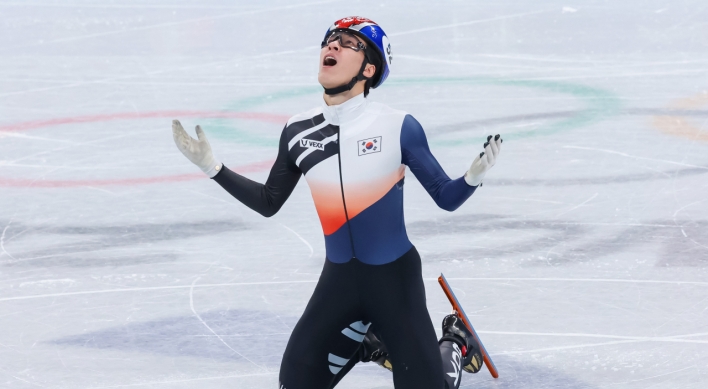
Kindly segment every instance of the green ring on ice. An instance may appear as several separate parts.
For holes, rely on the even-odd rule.
[[[412,78],[392,78],[386,83],[386,87],[404,87],[409,86],[455,84],[478,85],[523,88],[528,88],[547,92],[565,94],[580,100],[586,105],[574,115],[534,129],[504,133],[504,140],[514,140],[549,135],[597,123],[617,114],[620,107],[620,100],[613,92],[580,84],[547,80],[515,79],[492,77],[414,77]],[[267,137],[230,125],[231,119],[211,119],[205,125],[209,134],[221,139],[241,142],[251,145],[269,147],[277,146],[278,136]],[[245,111],[274,102],[322,92],[322,88],[318,86],[294,88],[247,98],[235,102],[226,109],[237,112]],[[468,137],[464,139],[446,140],[431,139],[429,143],[444,146],[462,146],[479,141]]]

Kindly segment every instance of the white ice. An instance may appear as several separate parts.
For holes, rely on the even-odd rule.
[[[390,35],[394,56],[392,77],[369,98],[410,112],[425,126],[434,153],[450,176],[461,176],[489,134],[501,133],[505,140],[499,161],[475,195],[455,213],[439,210],[409,172],[406,188],[406,215],[410,238],[422,253],[430,314],[436,325],[451,308],[434,280],[441,271],[449,278],[500,371],[497,381],[486,372],[462,377],[464,388],[708,388],[708,13],[705,1],[355,1],[96,1],[2,0],[0,14],[0,388],[275,388],[283,348],[313,289],[325,258],[322,232],[304,179],[279,214],[266,220],[234,200],[181,155],[172,143],[170,121],[177,117],[190,129],[201,123],[224,164],[258,180],[265,180],[286,117],[319,104],[322,92],[316,81],[318,45],[327,27],[340,17],[358,13],[379,22]],[[340,384],[340,388],[391,388],[391,374],[369,363],[358,367]]]

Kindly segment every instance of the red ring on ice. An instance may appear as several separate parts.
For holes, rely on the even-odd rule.
[[[261,121],[282,124],[288,120],[290,116],[284,115],[256,112],[206,111],[175,111],[131,112],[94,115],[79,116],[18,123],[0,126],[0,132],[17,132],[67,124],[104,122],[108,121],[153,118],[229,118]],[[41,180],[0,178],[0,187],[30,187],[45,188],[78,187],[85,186],[89,187],[123,185],[141,185],[148,184],[180,182],[199,179],[204,179],[205,175],[201,173],[192,173],[167,176],[96,180]],[[256,172],[269,168],[274,160],[267,160],[236,167],[232,169],[240,173]]]

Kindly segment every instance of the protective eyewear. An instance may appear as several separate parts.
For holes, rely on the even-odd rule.
[[[340,31],[336,31],[330,35],[322,42],[321,47],[323,48],[333,42],[338,41],[340,46],[351,49],[357,52],[366,49],[366,46],[354,35],[346,32]]]

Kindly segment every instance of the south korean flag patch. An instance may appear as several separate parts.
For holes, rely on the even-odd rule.
[[[375,137],[366,139],[358,141],[358,155],[360,156],[375,153],[381,152],[381,144],[382,136]]]

